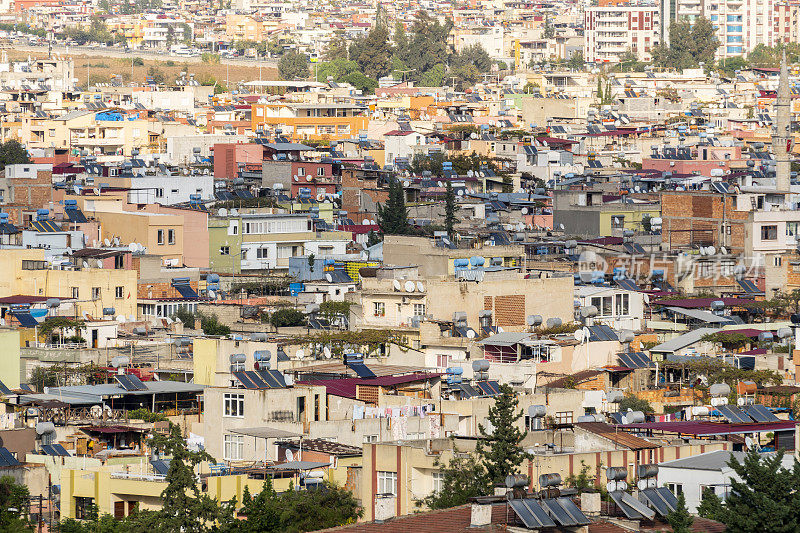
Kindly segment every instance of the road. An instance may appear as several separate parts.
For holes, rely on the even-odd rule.
[[[92,57],[128,58],[138,57],[149,60],[164,61],[172,60],[178,63],[201,63],[202,59],[198,56],[191,57],[172,55],[168,53],[144,50],[137,50],[126,52],[113,47],[68,46],[62,45],[54,45],[51,52],[66,55],[80,55]],[[272,59],[225,58],[221,58],[220,63],[229,65],[277,68],[278,60]],[[43,46],[14,44],[11,49],[20,52],[29,53],[46,54],[50,51],[47,46]]]

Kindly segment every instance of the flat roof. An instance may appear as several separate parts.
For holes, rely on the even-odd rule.
[[[625,430],[648,430],[691,435],[700,436],[706,436],[783,431],[795,430],[797,423],[793,421],[788,421],[761,423],[735,424],[705,421],[678,421],[676,422],[660,422],[620,425],[615,427]]]

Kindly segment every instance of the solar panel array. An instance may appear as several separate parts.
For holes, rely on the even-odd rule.
[[[509,501],[510,507],[528,529],[540,529],[550,527],[574,527],[587,525],[591,522],[572,500],[563,497],[537,500],[531,499],[517,499]]]
[[[747,293],[754,294],[761,293],[761,292],[752,280],[738,279],[737,282],[743,290]]]
[[[29,310],[13,310],[12,308],[11,313],[19,322],[21,326],[28,327],[34,327],[38,326],[38,322],[32,315]]]
[[[593,342],[600,341],[618,341],[619,339],[616,333],[609,326],[604,324],[590,326],[588,327],[590,334],[589,341]]]
[[[466,399],[476,397],[492,397],[500,394],[500,384],[496,381],[475,381],[470,384],[466,383],[457,384],[456,388],[460,390],[462,399]]]
[[[150,463],[156,473],[162,475],[167,475],[169,468],[169,461],[161,460],[151,460]]]
[[[370,369],[362,362],[352,362],[348,363],[348,367],[356,373],[359,377],[363,379],[368,378],[373,378],[377,377],[375,373]]]
[[[49,445],[42,445],[41,448],[42,452],[49,456],[63,456],[67,457],[71,454],[60,444],[51,444]]]
[[[13,394],[13,393],[1,380],[0,383],[0,393],[4,395],[8,395]]]
[[[770,410],[763,405],[759,404],[752,405],[746,405],[742,408],[747,415],[757,422],[765,423],[766,422],[775,422],[779,420]]]
[[[115,378],[118,383],[127,391],[136,391],[147,390],[146,386],[137,376],[130,374],[123,375],[116,375]]]
[[[654,365],[653,364],[649,357],[643,352],[629,352],[627,353],[621,353],[617,354],[618,359],[620,364],[628,368],[648,368]]]
[[[646,503],[660,516],[665,517],[671,512],[674,512],[677,506],[677,499],[671,491],[665,487],[660,487],[656,488],[650,488],[640,491],[640,495],[644,498]]]
[[[728,405],[716,406],[716,410],[731,423],[750,423],[754,421],[743,411],[738,406]]]
[[[639,520],[643,518],[653,519],[656,513],[646,505],[625,492],[621,491],[613,491],[608,494],[626,517],[632,520]]]
[[[261,370],[257,371],[249,371],[233,372],[233,376],[247,389],[257,390],[286,388],[286,383],[283,374],[276,370]]]
[[[544,510],[537,501],[529,499],[521,499],[517,500],[511,500],[509,504],[515,513],[528,529],[540,529],[546,527],[556,527],[556,524]]]
[[[600,161],[595,159],[596,160],[590,160],[587,162],[589,167],[592,168],[603,168],[603,166]]]
[[[0,447],[0,466],[17,466],[21,464],[5,447]]]
[[[623,279],[615,281],[620,288],[631,291],[639,291],[640,289],[636,283],[632,280],[628,279]]]

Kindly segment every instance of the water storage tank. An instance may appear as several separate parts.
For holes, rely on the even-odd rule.
[[[777,337],[783,339],[788,338],[792,336],[792,332],[791,328],[781,328],[777,330]]]
[[[40,422],[36,424],[35,429],[36,432],[39,436],[47,434],[52,434],[56,432],[54,423],[50,422]]]
[[[598,312],[599,312],[596,306],[591,305],[589,306],[585,306],[580,309],[580,314],[582,318],[589,318],[597,316]]]
[[[737,394],[742,395],[753,395],[756,393],[757,387],[756,383],[752,381],[741,381],[737,383]]]
[[[556,328],[561,326],[562,322],[561,318],[553,317],[555,318],[548,318],[546,322],[547,329],[548,328]]]
[[[549,473],[545,474],[541,474],[539,477],[539,485],[543,488],[548,487],[552,487],[556,486],[561,485],[562,481],[561,476],[557,473]]]
[[[577,422],[580,423],[596,422],[594,415],[582,415],[577,418]]]
[[[490,362],[487,360],[476,360],[472,362],[472,367],[474,372],[485,372],[489,370]]]
[[[637,474],[638,478],[643,479],[649,478],[656,477],[659,469],[657,464],[643,464],[638,466],[637,470]]]
[[[50,298],[46,300],[46,306],[49,308],[56,308],[60,306],[60,299],[56,298]]]
[[[645,414],[641,411],[631,411],[627,413],[626,412],[625,417],[628,424],[639,424],[645,422]]]
[[[229,358],[230,359],[230,363],[234,364],[245,363],[246,361],[246,355],[242,353],[237,353],[239,354],[231,354]]]
[[[546,405],[531,405],[528,409],[528,416],[532,418],[543,418],[546,414]]]
[[[130,364],[130,358],[127,356],[118,356],[112,358],[110,362],[111,366],[115,368],[119,368],[127,366]]]
[[[629,330],[621,330],[618,335],[619,342],[623,343],[627,343],[631,342],[635,339],[635,335],[633,331]]]
[[[709,408],[706,406],[693,406],[691,411],[693,416],[709,416],[710,412]]]
[[[271,358],[271,352],[268,350],[257,350],[259,351],[254,351],[253,356],[255,361],[269,361]]]
[[[527,476],[522,474],[516,474],[514,475],[508,475],[505,479],[505,483],[506,487],[510,489],[527,487],[529,483],[529,480]]]
[[[764,331],[765,332],[761,332],[758,336],[758,340],[761,342],[771,342],[774,340],[774,336],[772,332]]]
[[[252,333],[250,336],[250,341],[264,342],[267,341],[268,337],[266,333],[260,332],[256,332],[258,333]]]
[[[606,401],[609,403],[617,403],[621,402],[624,397],[623,392],[618,390],[611,390],[606,393]]]
[[[709,394],[713,397],[725,397],[731,394],[731,389],[729,385],[725,383],[717,383],[710,386],[709,390]]]
[[[622,467],[608,467],[606,470],[606,475],[609,481],[621,481],[627,479],[628,472],[626,468]]]
[[[543,319],[541,315],[529,315],[527,318],[527,322],[528,326],[536,327],[542,324],[543,320]]]
[[[462,375],[463,373],[463,368],[461,367],[449,367],[446,369],[446,373],[450,375]]]

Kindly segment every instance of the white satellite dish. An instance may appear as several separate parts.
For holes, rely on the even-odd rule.
[[[523,215],[527,215],[528,213],[528,209],[527,207],[523,207],[521,210],[521,212]]]
[[[323,349],[323,354],[325,358],[329,359],[332,357],[332,353],[330,348],[327,346],[326,345]]]
[[[582,343],[584,339],[584,334],[582,330],[579,329],[575,331],[573,335],[576,341],[580,343]]]
[[[720,254],[725,255],[729,254],[728,253],[727,249],[725,247],[721,247],[720,250]]]
[[[301,360],[305,357],[305,354],[303,350],[302,349],[298,349],[296,352],[296,357]]]
[[[404,288],[406,292],[410,293],[414,292],[415,288],[415,284],[414,282],[409,280],[405,282]]]
[[[459,189],[457,193],[457,194],[459,197],[463,196],[464,193],[463,189]]]
[[[132,253],[136,253],[138,247],[136,243],[130,243],[128,246],[128,250]]]
[[[293,454],[291,450],[287,449],[285,452],[285,454],[287,462],[291,462],[294,461],[294,458]]]
[[[218,216],[222,217],[226,217],[228,214],[228,213],[227,209],[223,208],[220,208],[218,211]]]
[[[88,269],[89,268],[89,264],[88,261],[83,260],[82,265],[84,269]]]
[[[505,329],[500,326],[497,327],[497,332],[499,333],[503,333]]]
[[[401,282],[400,284],[399,280],[393,280],[393,287],[395,291],[401,291],[402,289]]]
[[[123,315],[119,315],[116,317],[116,321],[120,323],[122,323],[126,322],[126,317]]]
[[[111,243],[109,239],[105,238],[103,242],[105,247],[110,247]]]
[[[307,175],[306,177],[306,181],[310,182],[313,179],[311,175]]]
[[[444,186],[442,181],[438,181],[437,183],[438,187],[442,187]]]
[[[113,243],[115,247],[119,246],[120,242],[120,238],[119,237],[115,237],[113,240]]]
[[[476,334],[474,330],[470,329],[468,330],[467,331],[467,337],[471,339],[475,338]]]
[[[333,282],[333,279],[331,274],[330,273],[326,273],[325,276],[326,281],[329,283]]]
[[[209,290],[208,292],[208,296],[213,299],[216,297],[216,294],[214,290]]]
[[[231,209],[230,212],[230,216],[234,216],[232,217],[238,216],[238,210],[234,209]]]
[[[295,175],[294,177],[293,175],[293,179],[296,183],[297,182],[299,181],[299,177]]]
[[[101,269],[103,268],[103,264],[102,260],[98,259],[96,263],[97,264],[97,268]]]
[[[417,287],[418,292],[424,292],[425,290],[425,288],[422,282],[420,281],[418,281],[416,285]]]
[[[563,231],[565,228],[564,224],[562,223],[563,224],[559,224],[559,229]]]

